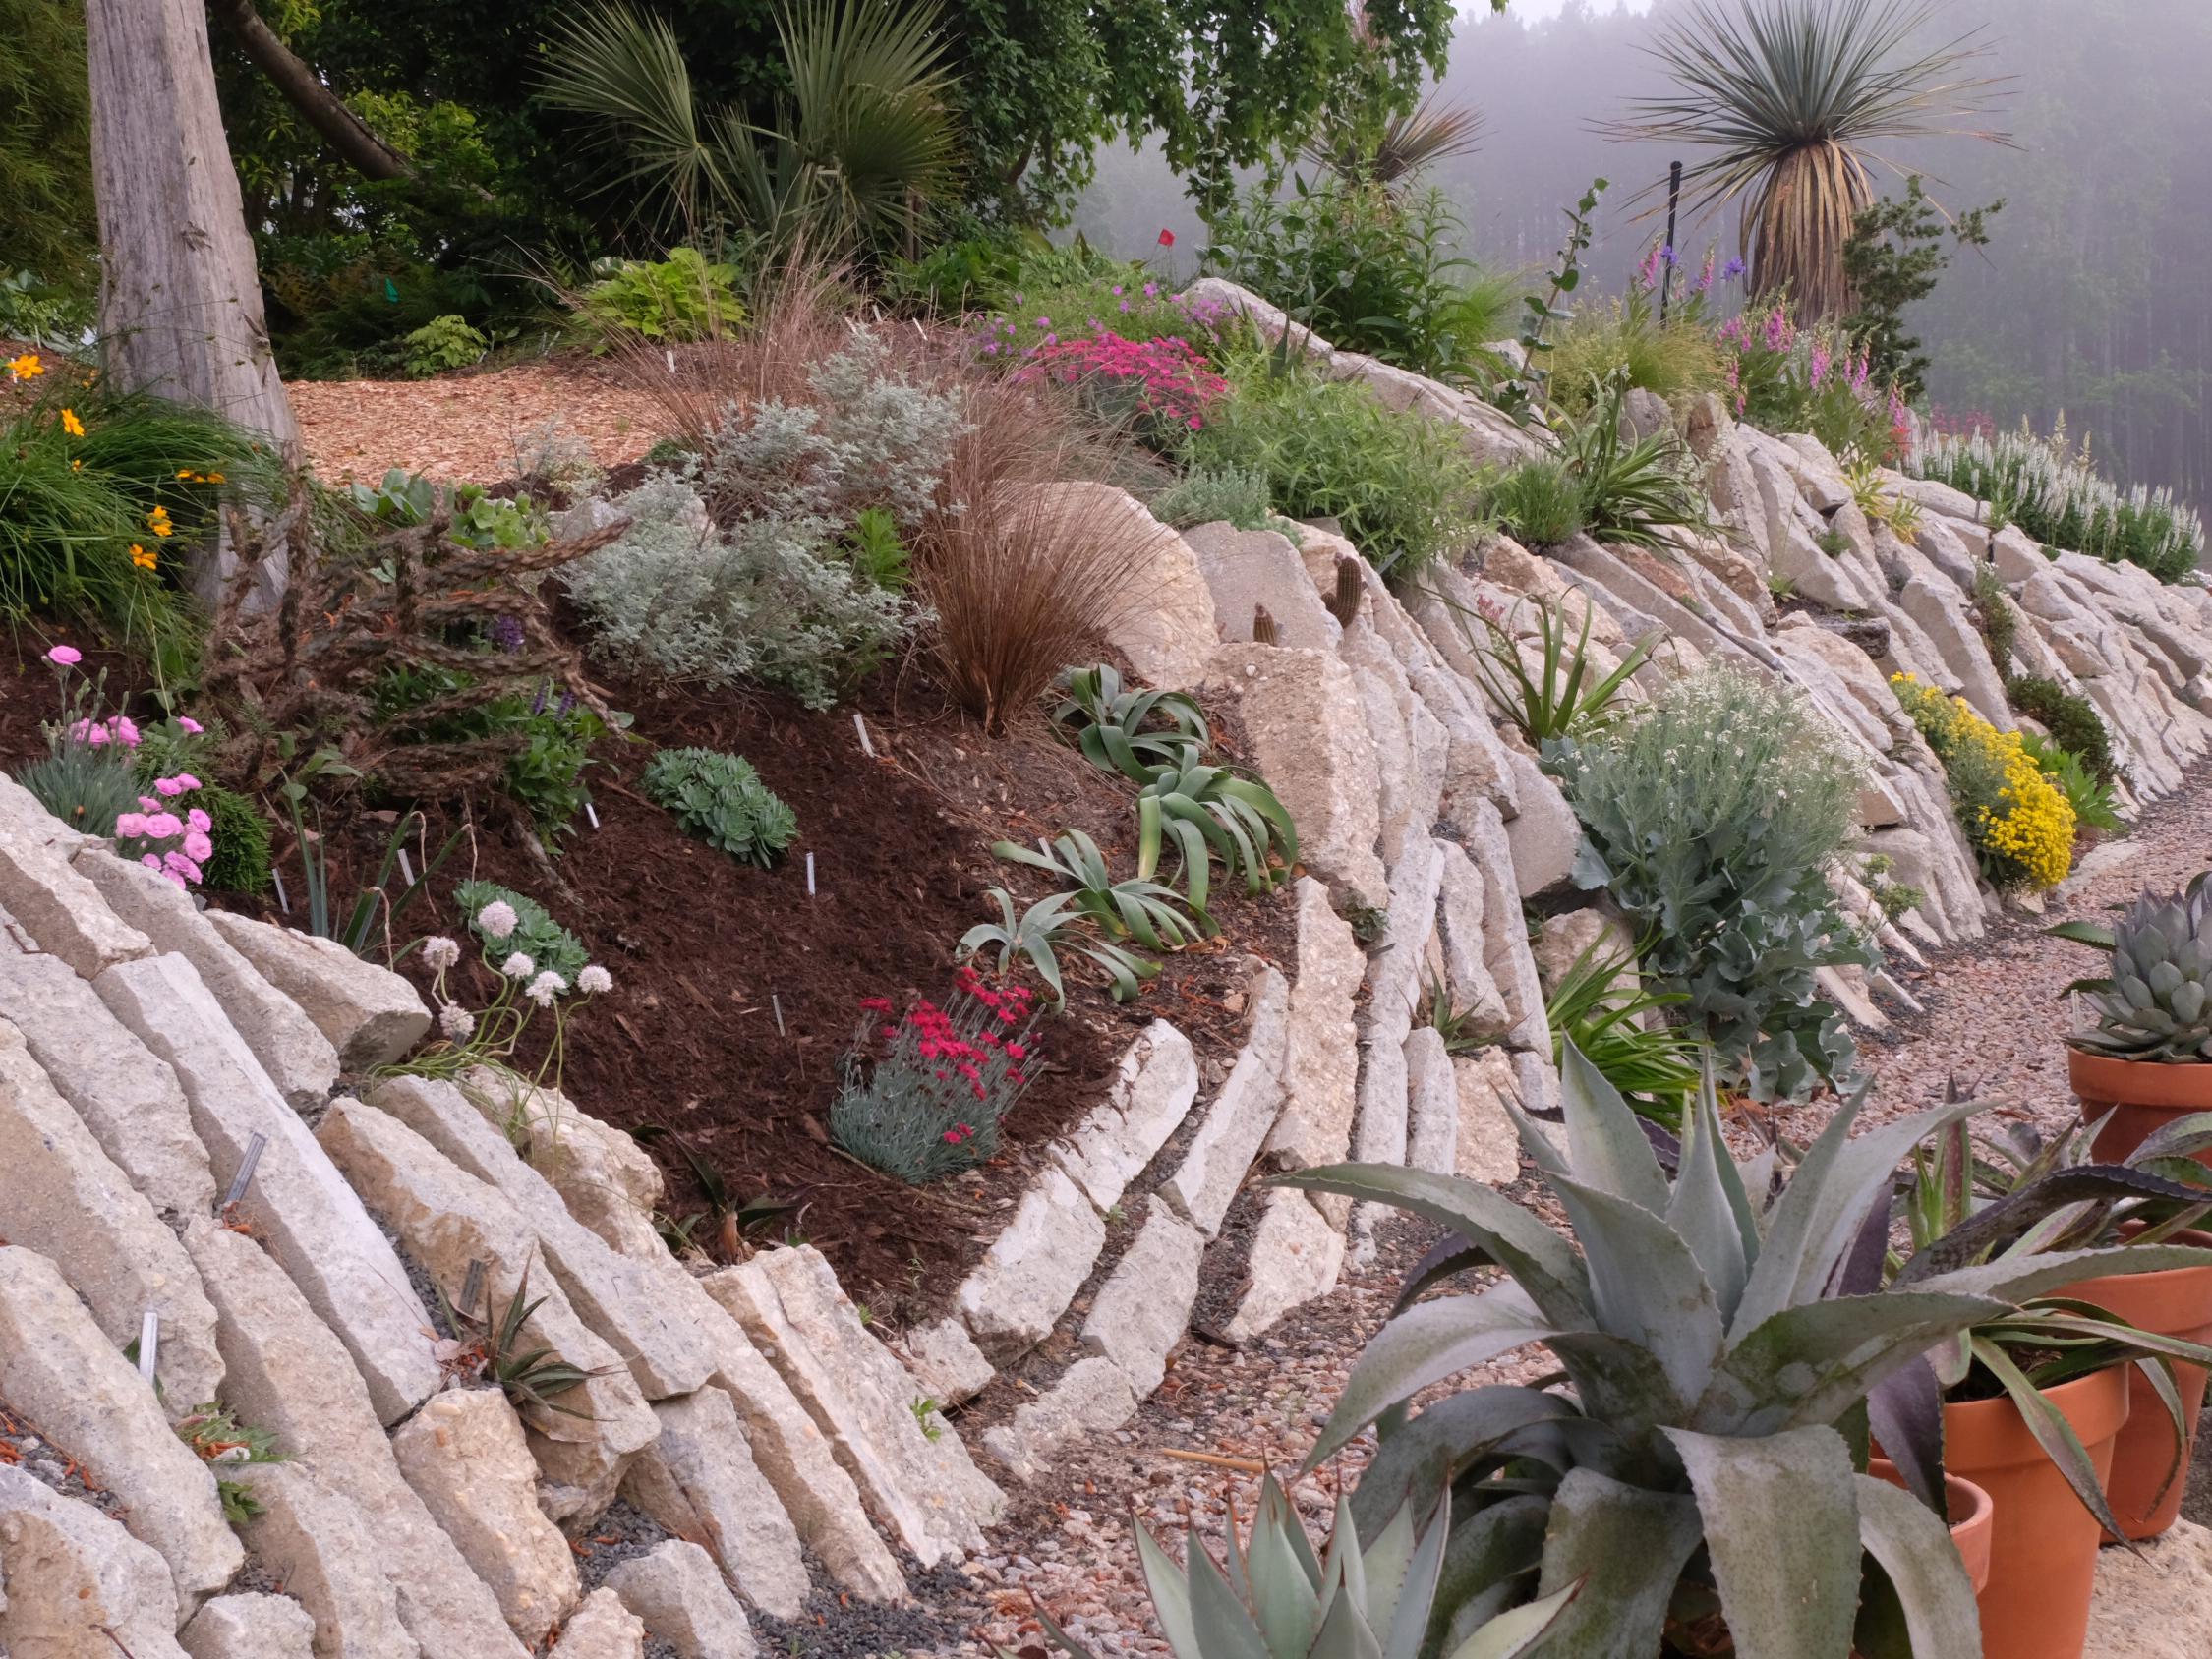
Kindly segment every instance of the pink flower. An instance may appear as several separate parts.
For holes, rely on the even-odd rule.
[[[136,748],[141,741],[139,729],[128,717],[120,715],[115,717],[114,726],[117,737],[125,747]]]
[[[194,791],[203,787],[202,783],[195,775],[188,772],[180,772],[171,779],[177,784],[182,791]]]
[[[162,862],[164,873],[179,880],[180,885],[201,883],[204,873],[199,865],[181,852],[171,851],[163,856]]]
[[[191,717],[179,715],[176,722],[182,730],[190,734],[202,734],[204,729],[201,723]]]
[[[162,859],[151,851],[141,855],[139,862],[143,865],[158,871],[162,869]]]
[[[152,796],[141,795],[138,799],[138,805],[143,813],[152,813],[162,810],[161,802],[157,798]]]
[[[185,856],[197,862],[204,862],[210,858],[213,850],[211,838],[204,832],[188,830],[183,839],[182,850]]]
[[[65,645],[56,645],[46,654],[46,659],[58,666],[72,666],[82,662],[82,653],[76,649]]]
[[[147,817],[143,813],[123,813],[116,819],[115,831],[117,836],[128,839],[145,838],[147,834]]]
[[[189,830],[204,833],[210,830],[212,824],[211,818],[204,810],[194,808],[187,811],[186,820]]]
[[[148,816],[145,821],[143,833],[148,838],[157,839],[168,839],[180,835],[184,829],[183,822],[172,813],[162,812]]]
[[[95,747],[104,746],[109,740],[109,733],[106,724],[80,719],[70,729],[69,735],[72,739]]]
[[[154,787],[158,794],[166,798],[172,798],[184,791],[184,786],[180,778],[166,777],[155,780]]]

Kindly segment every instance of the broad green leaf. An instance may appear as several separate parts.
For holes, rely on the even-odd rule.
[[[1525,1593],[1542,1559],[1550,1502],[1547,1496],[1526,1494],[1503,1497],[1482,1508],[1453,1516],[1425,1640],[1425,1652],[1452,1647]]]
[[[1732,1343],[1692,1417],[1693,1426],[1707,1433],[1756,1435],[1832,1422],[1884,1377],[1907,1365],[1941,1338],[2008,1312],[2008,1303],[1994,1297],[1933,1293],[1917,1289],[1815,1301],[1771,1317]]]
[[[1724,1337],[1719,1313],[1702,1269],[1685,1241],[1659,1213],[1629,1199],[1555,1175],[1550,1181],[1585,1250],[1598,1325],[1606,1333],[1651,1351],[1680,1397],[1693,1401],[1703,1394],[1721,1355]]]
[[[2119,1536],[2124,1531],[2111,1510],[2087,1451],[2065,1416],[1997,1344],[1977,1339],[1973,1343],[1973,1355],[2004,1387],[2026,1426],[2076,1495],[2107,1531]]]
[[[2150,1272],[2212,1265],[2212,1250],[2177,1245],[2129,1245],[2049,1253],[2019,1261],[2008,1258],[1909,1282],[1912,1292],[1992,1296],[2015,1303],[2087,1279],[2117,1273]]]
[[[1276,1184],[1334,1193],[1408,1210],[1455,1230],[1490,1255],[1552,1321],[1564,1327],[1588,1324],[1591,1307],[1588,1275],[1569,1242],[1519,1204],[1482,1183],[1398,1166],[1346,1164],[1312,1169],[1277,1177]]]
[[[1451,1659],[1520,1659],[1524,1656],[1552,1651],[1544,1639],[1554,1630],[1584,1586],[1578,1581],[1491,1620],[1452,1652]]]
[[[1657,1493],[1624,1484],[1590,1470],[1576,1470],[1562,1482],[1553,1500],[1538,1590],[1546,1597],[1580,1583],[1581,1590],[1556,1622],[1542,1650],[1545,1659],[1609,1659],[1659,1653],[1666,1613],[1677,1580],[1703,1535],[1697,1503],[1688,1495]]]
[[[1337,1403],[1303,1468],[1310,1473],[1390,1405],[1470,1367],[1557,1335],[1557,1328],[1539,1318],[1525,1301],[1491,1293],[1426,1302],[1396,1316],[1372,1339],[1348,1377]]]
[[[1809,1427],[1756,1438],[1716,1437],[1679,1429],[1667,1431],[1689,1473],[1717,1587],[1738,1659],[1848,1659],[1859,1588],[1860,1551],[1853,1470],[1846,1443],[1833,1428]]]
[[[1876,1478],[1860,1474],[1855,1481],[1861,1543],[1889,1578],[1902,1610],[1914,1659],[1982,1659],[1980,1622],[1972,1586],[1945,1521],[1911,1493]]]
[[[1635,1114],[1620,1093],[1572,1042],[1564,1044],[1560,1072],[1570,1173],[1578,1182],[1640,1207],[1655,1216],[1664,1216],[1669,1202],[1668,1182]]]

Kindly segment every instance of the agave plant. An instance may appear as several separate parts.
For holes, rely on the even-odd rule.
[[[1397,1167],[1341,1166],[1279,1177],[1283,1183],[1414,1210],[1456,1234],[1416,1270],[1398,1311],[1358,1362],[1306,1465],[1315,1468],[1372,1423],[1380,1444],[1350,1504],[1361,1529],[1376,1528],[1410,1499],[1420,1518],[1449,1503],[1448,1574],[1430,1619],[1444,1652],[1498,1613],[1579,1582],[1541,1650],[1558,1656],[1733,1652],[1743,1659],[1844,1659],[1847,1654],[1967,1659],[1982,1652],[1972,1592],[1942,1519],[1919,1498],[1861,1473],[1867,1394],[1948,1337],[2012,1313],[2020,1300],[2108,1268],[2125,1255],[2143,1270],[2202,1263],[2212,1255],[2171,1246],[2060,1252],[1961,1266],[1855,1296],[1829,1294],[1878,1211],[1887,1217],[1895,1168],[1931,1132],[1975,1110],[1952,1102],[1858,1132],[1864,1090],[1848,1099],[1784,1181],[1772,1151],[1740,1166],[1723,1145],[1710,1075],[1698,1091],[1671,1182],[1635,1113],[1578,1050],[1563,1065],[1564,1147],[1517,1113],[1521,1137],[1574,1230],[1571,1242],[1503,1195],[1478,1183]],[[1468,1369],[1539,1344],[1551,1350],[1565,1387],[1482,1386],[1409,1412],[1414,1396]],[[1412,1299],[1469,1265],[1497,1266],[1504,1279],[1477,1294]]]
[[[773,12],[792,89],[771,125],[755,125],[738,108],[699,108],[679,42],[668,22],[619,0],[604,0],[555,24],[541,90],[549,104],[587,117],[622,158],[619,181],[662,200],[689,236],[728,224],[742,227],[784,253],[800,244],[832,258],[910,227],[917,210],[948,193],[955,177],[956,128],[950,105],[955,86],[935,6],[889,0],[782,0]]]
[[[2008,143],[2003,133],[1960,125],[1987,108],[1996,81],[1959,74],[1982,53],[1971,35],[1928,45],[1914,39],[1939,10],[1939,0],[1741,0],[1740,6],[1694,0],[1661,26],[1650,49],[1676,85],[1669,93],[1636,100],[1631,118],[1606,124],[1609,137],[1699,146],[1713,153],[1684,173],[1694,215],[1742,200],[1740,243],[1753,293],[1789,292],[1805,321],[1842,315],[1853,308],[1842,257],[1859,214],[1874,202],[1873,146],[1894,139],[1958,134]]]
[[[1141,1525],[1136,1531],[1141,1565],[1157,1618],[1177,1659],[1415,1659],[1438,1652],[1430,1639],[1433,1602],[1449,1566],[1444,1548],[1451,1533],[1448,1494],[1426,1520],[1417,1520],[1411,1502],[1400,1505],[1369,1546],[1364,1546],[1348,1501],[1340,1497],[1328,1545],[1317,1555],[1290,1500],[1270,1474],[1264,1480],[1250,1536],[1240,1544],[1232,1524],[1226,1560],[1216,1561],[1192,1527],[1182,1568]],[[1447,1659],[1514,1659],[1535,1653],[1580,1589],[1570,1585],[1495,1616],[1445,1652]],[[1041,1621],[1053,1643],[1077,1659],[1093,1659],[1047,1617]]]
[[[2168,1178],[2156,1170],[2181,1171],[2191,1153],[2212,1144],[2212,1114],[2171,1123],[2124,1165],[2082,1162],[2100,1124],[2039,1146],[2013,1135],[1988,1138],[1998,1162],[1979,1160],[1963,1118],[1942,1125],[1930,1146],[1914,1151],[1912,1178],[1898,1201],[1914,1247],[1909,1259],[1888,1249],[1891,1209],[1878,1206],[1836,1285],[1840,1295],[1864,1294],[1887,1276],[1894,1289],[1911,1289],[1948,1274],[1982,1265],[2027,1267],[2042,1259],[2078,1259],[2084,1247],[2119,1240],[2127,1222],[2142,1223],[2143,1230],[2123,1246],[2088,1252],[2108,1259],[2096,1273],[2155,1271],[2172,1251],[2159,1242],[2201,1217],[2209,1194],[2196,1180]],[[2086,1450],[2066,1418],[2043,1397],[2045,1391],[2081,1376],[2131,1362],[2141,1370],[2172,1420],[2177,1477],[2187,1439],[2174,1360],[2212,1366],[2212,1348],[2139,1329],[2096,1305],[2062,1295],[2031,1295],[2018,1306],[1943,1337],[1926,1355],[1879,1382],[1869,1402],[1871,1424],[1909,1487],[1930,1501],[1941,1482],[1941,1401],[2006,1396],[2080,1500],[2115,1536],[2122,1535]],[[2183,1251],[2203,1262],[2212,1252]]]
[[[1096,767],[1119,772],[1135,782],[1147,781],[1152,768],[1198,758],[1211,744],[1210,732],[1197,701],[1187,692],[1155,689],[1141,691],[1125,687],[1119,671],[1107,663],[1066,671],[1060,683],[1064,695],[1050,715],[1056,728],[1070,736]],[[1155,717],[1166,722],[1164,728],[1152,725]]]
[[[2191,1063],[2212,1061],[2212,870],[2196,876],[2184,891],[2161,897],[2147,891],[2110,928],[2083,921],[2065,923],[2048,930],[2052,935],[2111,952],[2109,976],[2073,982],[2066,991],[2086,993],[2097,1015],[2097,1029],[2069,1037],[2071,1044],[2088,1052],[2133,1061]]]
[[[1172,839],[1182,859],[1182,872],[1193,908],[1202,913],[1206,908],[1210,857],[1217,854],[1229,876],[1243,875],[1248,893],[1257,894],[1271,887],[1277,878],[1268,856],[1279,851],[1285,868],[1298,859],[1298,838],[1290,816],[1265,783],[1237,775],[1228,769],[1187,756],[1177,763],[1150,768],[1138,799],[1139,827],[1138,877],[1150,880],[1156,873],[1163,843]]]
[[[1216,929],[1203,911],[1186,915],[1183,897],[1166,885],[1143,878],[1115,882],[1099,848],[1087,833],[1072,828],[1039,851],[1004,839],[993,844],[994,856],[1040,870],[1072,883],[1075,905],[1112,937],[1133,937],[1151,949],[1173,950],[1197,942]]]

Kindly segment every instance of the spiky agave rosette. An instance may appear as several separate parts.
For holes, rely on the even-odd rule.
[[[2198,876],[2183,892],[2160,896],[2147,891],[2107,931],[2092,923],[2068,923],[2049,930],[2055,935],[2111,951],[2109,977],[2077,981],[2066,989],[2086,995],[2097,1017],[2096,1029],[2076,1033],[2068,1041],[2086,1052],[2127,1060],[2173,1063],[2212,1062],[2212,871]]]

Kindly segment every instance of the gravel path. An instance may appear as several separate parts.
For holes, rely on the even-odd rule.
[[[1176,1351],[1167,1383],[1125,1428],[1070,1459],[1036,1488],[1016,1491],[1016,1511],[991,1541],[999,1552],[970,1566],[982,1605],[968,1654],[1002,1645],[1025,1659],[1046,1659],[1048,1647],[1033,1615],[1039,1603],[1098,1655],[1164,1653],[1142,1586],[1130,1525],[1133,1515],[1182,1553],[1174,1535],[1190,1522],[1218,1554],[1228,1515],[1250,1516],[1258,1481],[1248,1469],[1170,1456],[1177,1451],[1268,1465],[1287,1477],[1312,1442],[1361,1347],[1386,1318],[1401,1275],[1434,1237],[1433,1229],[1410,1221],[1385,1230],[1378,1259],[1243,1352],[1188,1340]],[[1940,1099],[1949,1073],[2049,1133],[2074,1119],[2060,1038],[2071,1019],[2060,992],[2092,962],[2078,947],[2043,937],[2041,929],[2060,919],[2100,915],[2149,886],[2176,887],[2212,860],[2212,772],[2150,812],[2134,835],[2098,847],[2042,915],[2008,916],[1985,940],[1900,978],[1925,1008],[1863,1046],[1877,1079],[1870,1115],[1888,1117]],[[1292,1488],[1315,1535],[1324,1534],[1338,1480],[1354,1481],[1365,1455],[1355,1446],[1341,1460]],[[2188,1513],[2212,1522],[2212,1459],[2199,1458]],[[1818,1131],[1818,1108],[1784,1116],[1792,1134]],[[1495,1374],[1524,1381],[1545,1368],[1541,1354]]]

